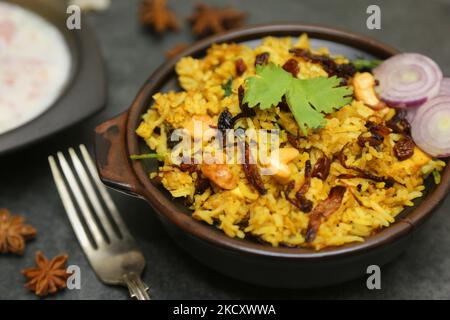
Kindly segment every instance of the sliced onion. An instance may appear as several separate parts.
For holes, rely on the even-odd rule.
[[[443,78],[441,82],[440,89],[438,95],[449,95],[450,97],[450,78]]]
[[[430,100],[418,109],[411,126],[412,128],[411,134],[414,141],[421,149],[430,155],[436,157],[446,157],[450,156],[450,95],[440,95]]]
[[[381,99],[390,106],[399,108],[412,107],[416,107],[421,105],[438,94],[443,76],[439,66],[431,59],[423,55],[415,53],[406,53],[396,55],[388,59],[376,68],[373,71],[375,78],[380,82],[376,89]]]
[[[407,110],[406,115],[406,121],[407,119],[410,124],[413,122],[418,109],[420,108],[418,107],[409,107],[405,110]]]

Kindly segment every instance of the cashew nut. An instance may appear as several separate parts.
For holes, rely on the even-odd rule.
[[[278,159],[275,157],[271,157],[269,167],[273,173],[275,178],[281,183],[286,183],[289,181],[291,174],[288,163],[295,159],[299,154],[298,150],[294,148],[289,147],[287,148],[283,148],[279,149],[278,154]]]
[[[374,77],[371,73],[365,72],[363,73],[358,73],[354,76],[353,80],[354,92],[357,99],[363,102],[367,105],[373,108],[378,109],[384,107],[384,103],[379,100],[374,89],[376,82]]]

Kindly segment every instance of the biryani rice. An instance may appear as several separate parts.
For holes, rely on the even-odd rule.
[[[353,173],[336,160],[332,162],[328,178],[324,181],[312,177],[310,188],[305,196],[315,205],[320,201],[326,199],[332,187],[338,185],[346,186],[347,190],[339,209],[322,222],[315,238],[310,244],[305,241],[305,234],[309,221],[309,216],[290,203],[282,192],[286,187],[271,176],[262,176],[268,194],[261,195],[249,184],[240,165],[230,165],[231,170],[239,177],[238,187],[232,190],[225,190],[213,185],[201,194],[195,194],[195,183],[198,173],[183,172],[167,155],[157,173],[151,173],[151,178],[159,177],[164,187],[175,197],[186,197],[191,199],[192,217],[221,229],[227,236],[240,238],[255,237],[274,246],[312,247],[318,250],[330,246],[337,246],[352,242],[361,242],[372,233],[393,223],[396,217],[405,207],[413,205],[413,200],[422,196],[424,177],[435,170],[440,170],[445,166],[445,162],[433,160],[416,147],[412,158],[399,162],[392,151],[395,143],[402,136],[391,132],[379,149],[366,145],[360,152],[355,142],[361,133],[367,131],[365,124],[367,120],[377,119],[388,120],[395,115],[394,109],[388,108],[374,110],[354,99],[350,104],[327,116],[326,125],[300,140],[300,154],[289,165],[290,175],[297,189],[304,181],[306,160],[315,163],[319,151],[331,158],[348,144],[350,152],[346,163],[370,170],[382,176],[392,177],[399,182],[387,189],[384,182],[375,182],[363,178],[339,179],[339,175]],[[269,52],[271,62],[281,65],[293,56],[288,52],[292,47],[311,49],[306,33],[298,39],[267,37],[254,49],[242,44],[214,44],[203,59],[183,58],[175,66],[182,92],[155,93],[153,104],[143,117],[142,122],[136,131],[146,142],[150,148],[160,154],[167,154],[171,150],[166,140],[172,128],[185,128],[194,116],[208,116],[216,123],[221,112],[227,108],[233,115],[239,114],[238,88],[246,78],[255,74],[254,60],[257,54]],[[288,132],[298,132],[298,126],[291,114],[281,111],[277,106],[265,111],[256,110],[256,117],[240,119],[237,125],[244,128],[269,129],[281,128],[280,141],[281,145],[291,146],[287,138]],[[306,79],[328,75],[320,65],[297,58],[300,68],[299,78]],[[241,76],[236,75],[235,60],[242,58],[248,68]],[[232,94],[226,97],[223,85],[232,79]],[[322,48],[313,52],[327,54],[328,50]],[[341,64],[347,61],[343,56],[335,60]]]

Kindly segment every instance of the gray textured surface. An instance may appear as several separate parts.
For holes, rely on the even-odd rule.
[[[29,244],[24,257],[0,256],[0,299],[34,299],[33,295],[22,288],[23,280],[19,270],[33,264],[34,252],[39,249],[51,256],[66,251],[70,256],[70,263],[80,265],[82,272],[82,290],[64,292],[54,297],[60,299],[127,299],[126,289],[108,287],[99,282],[90,268],[74,237],[53,184],[47,164],[47,155],[80,143],[91,145],[94,126],[127,108],[140,86],[149,75],[164,60],[163,51],[178,42],[191,40],[187,26],[182,32],[157,39],[140,29],[135,18],[137,1],[113,0],[113,7],[108,11],[90,16],[89,20],[96,29],[103,49],[109,72],[109,104],[104,112],[37,145],[0,159],[0,207],[7,207],[18,213],[23,213],[39,232],[38,238]],[[173,244],[146,203],[114,193],[118,205],[149,262],[144,279],[151,287],[152,296],[157,299],[232,299],[255,298],[349,298],[356,299],[379,298],[387,299],[450,298],[450,196],[414,240],[412,247],[398,259],[382,269],[382,291],[368,291],[364,279],[325,289],[302,291],[259,288],[224,277],[204,267],[185,254]],[[344,28],[372,36],[404,51],[422,52],[436,60],[446,74],[450,76],[450,42],[447,37],[450,30],[450,0],[420,1],[367,1],[283,0],[273,1],[269,0],[221,1],[206,1],[222,5],[229,3],[250,13],[249,24],[288,21],[322,24]],[[382,30],[372,32],[365,27],[365,10],[369,4],[380,4],[382,11]],[[195,1],[168,0],[180,16],[188,16]]]

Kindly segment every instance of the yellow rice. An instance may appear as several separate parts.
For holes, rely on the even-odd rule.
[[[150,174],[151,178],[159,176],[165,188],[175,197],[188,197],[192,203],[193,218],[217,227],[230,237],[256,237],[274,246],[311,246],[317,250],[329,246],[337,246],[351,242],[361,242],[372,233],[393,223],[397,215],[407,206],[413,206],[412,200],[422,196],[424,177],[434,170],[441,170],[446,164],[432,159],[417,148],[410,159],[400,162],[393,154],[392,147],[400,137],[392,132],[384,141],[380,152],[372,147],[363,147],[361,158],[349,155],[347,163],[376,172],[379,176],[391,176],[402,184],[397,183],[391,188],[384,188],[384,183],[378,183],[361,178],[343,180],[337,178],[340,174],[353,173],[334,160],[328,177],[325,181],[313,177],[306,197],[315,205],[321,200],[326,199],[331,188],[337,185],[348,186],[341,207],[321,224],[316,237],[311,244],[305,243],[305,234],[309,220],[308,214],[302,212],[285,199],[283,191],[286,187],[270,176],[262,176],[268,192],[263,197],[250,186],[240,165],[230,165],[234,173],[239,176],[239,186],[233,190],[224,190],[215,186],[200,194],[195,196],[195,181],[198,173],[183,172],[171,163],[170,157],[166,156],[158,171]],[[291,47],[311,48],[306,34],[298,39],[267,37],[254,49],[238,44],[216,44],[211,47],[203,59],[183,58],[175,65],[182,91],[154,94],[152,104],[136,132],[145,140],[150,148],[160,154],[168,154],[167,135],[170,128],[184,128],[193,116],[209,115],[216,124],[218,116],[226,107],[234,116],[240,112],[237,91],[246,78],[255,74],[254,61],[257,54],[270,52],[270,62],[281,65],[292,56],[288,52]],[[365,106],[361,101],[354,101],[327,117],[326,125],[301,141],[300,150],[307,150],[313,147],[320,150],[329,157],[337,153],[348,143],[354,145],[361,132],[366,132],[365,122],[374,118],[388,120],[394,115],[394,109],[387,108],[377,111]],[[278,122],[287,130],[297,132],[298,126],[292,116],[274,107],[263,112],[258,110],[256,118],[239,120],[239,126],[247,128],[275,129],[273,122]],[[292,178],[299,187],[304,179],[304,168],[306,160],[316,161],[317,154],[312,151],[303,151],[289,166]],[[321,66],[298,58],[300,69],[299,78],[305,79],[327,75]],[[241,57],[248,68],[242,76],[236,76],[235,61]],[[222,86],[232,77],[232,94],[226,98]],[[286,131],[282,129],[280,142],[290,146],[286,136]],[[313,52],[328,54],[326,47]],[[336,58],[337,63],[347,62],[345,57]]]

